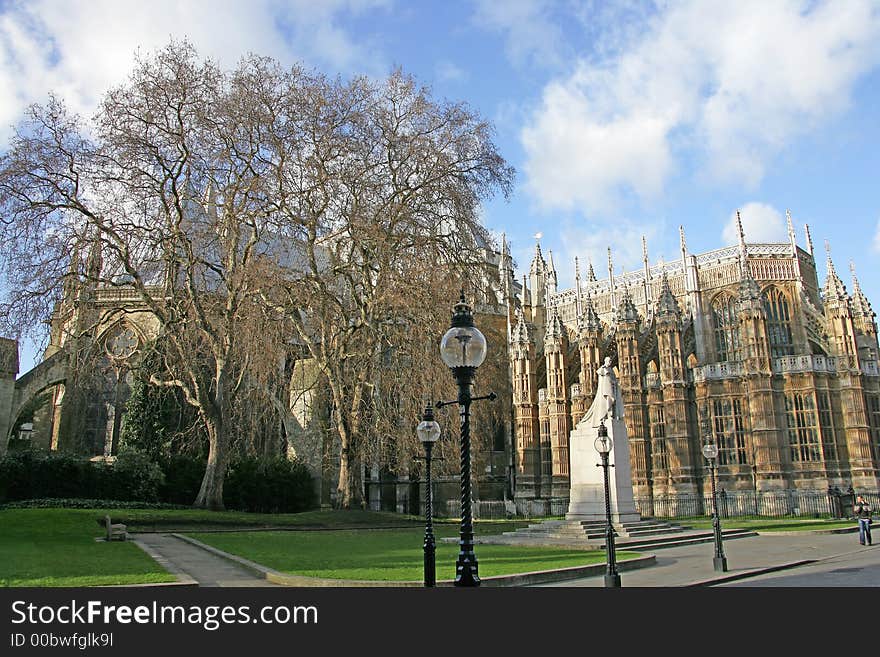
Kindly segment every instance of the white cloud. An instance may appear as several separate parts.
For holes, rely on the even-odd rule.
[[[757,201],[744,204],[740,209],[741,220],[746,241],[750,243],[784,242],[788,241],[787,227],[782,214],[772,206]],[[736,222],[736,211],[733,210],[722,232],[722,238],[725,244],[729,245],[738,243],[739,237]]]
[[[506,35],[505,51],[515,65],[522,65],[528,62],[541,67],[557,67],[564,61],[562,31],[550,16],[552,4],[544,0],[506,0],[502,3],[495,0],[477,0],[474,21],[478,24]]]
[[[447,82],[460,81],[465,79],[468,77],[465,71],[449,60],[441,60],[435,67],[436,77],[441,81]]]
[[[880,64],[880,6],[869,0],[845,2],[793,0],[716,3],[694,0],[666,5],[644,24],[644,29],[626,45],[615,43],[613,48],[594,47],[592,59],[580,59],[571,75],[547,83],[540,103],[520,133],[526,153],[526,188],[546,208],[604,209],[626,191],[648,198],[661,192],[669,176],[685,165],[715,178],[754,186],[762,177],[772,157],[799,135],[814,129],[824,120],[847,107],[855,81]]]
[[[43,100],[50,90],[63,98],[73,110],[89,115],[94,109],[101,94],[111,85],[122,81],[132,65],[135,51],[149,52],[165,45],[172,38],[188,38],[203,56],[211,57],[228,66],[248,52],[274,56],[287,63],[300,59],[311,65],[325,64],[334,71],[377,69],[375,52],[368,45],[354,40],[338,23],[340,12],[358,13],[387,4],[386,0],[325,0],[318,3],[302,0],[282,3],[275,0],[254,0],[246,3],[233,0],[215,0],[209,3],[156,0],[149,3],[115,0],[80,0],[76,1],[36,0],[26,3],[7,4],[0,15],[0,137],[5,142],[9,125],[17,121],[25,105]]]
[[[642,246],[642,235],[646,238],[650,247],[653,238],[662,231],[662,224],[643,224],[624,220],[609,224],[588,225],[567,223],[561,228],[560,235],[562,244],[561,253],[554,254],[555,263],[557,268],[560,289],[574,286],[575,279],[574,258],[578,257],[582,276],[585,281],[590,261],[598,279],[608,277],[608,248],[611,248],[615,276],[620,273],[621,267],[627,272],[639,269],[643,266]],[[657,261],[658,254],[654,253],[652,257],[652,263]]]

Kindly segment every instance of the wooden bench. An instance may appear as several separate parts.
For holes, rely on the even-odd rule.
[[[109,541],[117,540],[126,541],[128,537],[127,532],[127,527],[125,524],[117,523],[112,523],[109,515],[104,517],[104,525],[106,529],[106,540]]]

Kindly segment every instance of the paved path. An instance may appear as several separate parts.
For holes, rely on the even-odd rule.
[[[756,569],[781,567],[806,560],[817,560],[862,551],[870,551],[880,564],[880,549],[876,547],[863,547],[858,544],[857,534],[816,534],[805,532],[767,533],[756,536],[724,541],[723,546],[729,568],[727,573],[717,573],[713,569],[714,543],[707,543],[653,551],[657,561],[655,566],[621,574],[622,587],[662,587],[694,585],[733,576],[742,576]],[[544,585],[544,586],[599,587],[604,585],[602,576],[597,576]]]
[[[276,586],[253,573],[229,561],[172,536],[168,534],[151,533],[134,535],[134,539],[159,556],[160,563],[174,574],[183,573],[198,582],[199,586],[212,587],[235,587]]]

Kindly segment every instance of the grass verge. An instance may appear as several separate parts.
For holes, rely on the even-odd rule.
[[[95,538],[104,534],[94,519],[99,516],[95,510],[63,509],[7,509],[0,512],[0,586],[82,586],[171,582],[177,579],[157,564],[136,545],[123,542],[96,542]]]
[[[811,531],[847,528],[856,526],[856,522],[852,520],[802,519],[784,518],[780,519],[752,518],[722,518],[720,520],[723,529],[743,528],[758,531],[770,532],[777,531]],[[700,517],[675,519],[676,524],[685,525],[697,529],[710,529],[712,525],[711,518]]]
[[[423,575],[422,530],[413,528],[382,531],[360,530],[345,530],[321,532],[294,532],[190,533],[193,538],[215,547],[285,573],[323,578],[381,581],[419,581]],[[528,547],[497,545],[477,545],[476,550],[481,577],[538,571],[578,566],[604,562],[606,553],[600,550],[583,550],[548,547]],[[438,580],[453,579],[458,544],[438,542],[436,556]],[[436,528],[437,537],[456,536],[456,527],[442,524]],[[498,529],[478,522],[478,530],[488,533],[497,533]],[[619,560],[641,556],[631,552],[621,552],[617,554]]]

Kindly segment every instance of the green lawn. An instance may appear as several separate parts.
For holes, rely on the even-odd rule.
[[[422,528],[386,530],[346,530],[315,532],[289,532],[191,533],[193,538],[282,572],[306,576],[356,580],[419,581],[423,576]],[[604,562],[605,552],[598,550],[582,550],[548,547],[526,547],[495,545],[477,545],[475,549],[481,577],[569,567]],[[437,579],[453,579],[458,546],[454,543],[437,542]],[[505,529],[494,523],[477,523],[477,533],[497,533]],[[457,528],[449,523],[436,527],[437,537],[457,535]],[[622,560],[638,556],[634,553],[620,552],[617,557]]]
[[[722,529],[745,528],[757,531],[771,532],[776,531],[809,531],[846,528],[856,526],[856,522],[851,520],[804,519],[790,518],[773,519],[761,518],[725,518],[720,519]],[[698,529],[712,528],[712,522],[709,517],[674,519],[675,523]]]
[[[424,518],[394,513],[357,510],[342,511],[336,510],[319,510],[297,513],[264,514],[233,511],[220,512],[190,509],[115,509],[108,511],[114,522],[123,522],[136,531],[170,531],[195,528],[209,529],[286,527],[308,529],[360,528],[365,527],[424,527]],[[526,520],[512,521],[500,520],[496,521],[479,521],[486,527],[495,527],[495,532],[505,531],[511,526],[522,527],[533,521]],[[457,524],[459,520],[435,519],[436,524]],[[105,512],[96,510],[91,512],[97,517]]]
[[[95,519],[101,514],[95,510],[63,509],[11,509],[0,511],[0,586],[79,586],[150,583],[175,581],[175,577],[168,573],[134,544],[119,542],[96,542],[94,538],[103,534]]]

